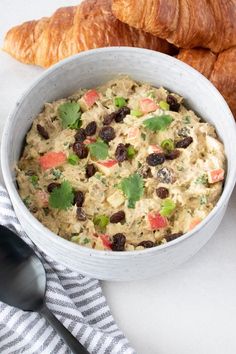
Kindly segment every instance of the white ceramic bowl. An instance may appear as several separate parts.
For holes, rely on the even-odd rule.
[[[212,84],[199,73],[187,65],[174,58],[157,52],[141,49],[122,47],[115,47],[87,51],[63,61],[46,71],[22,96],[8,119],[3,136],[1,155],[4,180],[14,206],[17,215],[24,229],[33,241],[48,255],[59,262],[83,274],[101,279],[118,281],[139,279],[150,277],[174,267],[185,261],[197,252],[211,237],[219,225],[224,214],[236,179],[236,165],[235,161],[236,141],[236,129],[233,117],[224,99]],[[44,103],[70,95],[79,88],[90,88],[105,82],[120,73],[129,75],[135,79],[151,83],[156,86],[163,86],[183,96],[191,108],[201,116],[215,126],[220,137],[224,143],[228,162],[228,170],[223,193],[218,203],[205,220],[192,231],[173,241],[161,246],[140,251],[124,252],[115,252],[92,250],[75,244],[59,237],[47,229],[29,212],[20,198],[16,188],[14,166],[20,155],[26,134],[30,127],[35,116],[42,110]]]

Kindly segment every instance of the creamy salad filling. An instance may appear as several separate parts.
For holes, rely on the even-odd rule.
[[[205,218],[216,204],[221,194],[226,166],[224,148],[211,124],[205,122],[192,111],[184,106],[182,97],[163,88],[156,88],[144,83],[134,81],[128,77],[119,77],[96,89],[80,90],[70,97],[46,104],[43,112],[38,115],[26,137],[26,144],[17,168],[17,179],[20,195],[28,208],[38,220],[55,233],[62,237],[84,246],[101,250],[124,251],[139,250],[156,246],[174,240],[193,228]]]

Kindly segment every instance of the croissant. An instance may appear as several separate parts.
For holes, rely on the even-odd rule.
[[[173,51],[173,46],[166,41],[153,36],[142,31],[132,28],[121,22],[112,15],[111,8],[111,0],[86,0],[78,6],[67,7],[58,9],[51,18],[43,18],[37,21],[32,21],[26,22],[9,30],[5,37],[3,49],[11,55],[23,63],[41,65],[39,66],[48,67],[53,64],[64,58],[89,49],[108,46],[131,46],[147,48],[171,54]]]
[[[177,57],[179,59],[183,61],[192,66],[199,71],[209,79],[218,89],[224,97],[228,103],[230,108],[236,119],[236,46],[224,51],[217,55],[213,54],[210,50],[202,49],[181,49]]]
[[[113,0],[112,9],[115,16],[120,20],[136,28],[143,30],[166,40],[178,47],[185,48],[201,47],[208,48],[217,53],[236,45],[236,0]]]

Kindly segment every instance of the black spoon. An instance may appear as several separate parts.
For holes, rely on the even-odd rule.
[[[66,328],[61,323],[50,311],[45,304],[46,278],[45,270],[41,261],[32,249],[18,236],[13,232],[0,224],[0,300],[10,305],[21,309],[25,311],[31,311],[38,312],[43,315],[63,339],[73,353],[80,354],[88,354],[88,352]]]

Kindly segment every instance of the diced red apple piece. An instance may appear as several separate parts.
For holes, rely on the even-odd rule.
[[[155,111],[160,107],[151,99],[149,98],[145,98],[140,100],[140,108],[143,113],[147,113]]]
[[[116,168],[116,167],[118,164],[117,160],[111,159],[107,160],[100,160],[94,163],[96,163],[97,164],[98,170],[105,174],[107,176],[112,174]]]
[[[60,166],[61,165],[66,161],[66,154],[63,152],[49,152],[39,157],[39,162],[41,166],[44,170]]]
[[[201,218],[197,217],[196,218],[192,220],[189,226],[189,230],[191,230],[195,228],[202,220]]]
[[[163,151],[163,149],[158,145],[149,145],[148,150],[148,152],[149,154],[154,153],[162,153]]]
[[[93,143],[96,141],[96,138],[90,137],[88,138],[86,138],[83,143],[86,145]]]
[[[111,160],[102,160],[97,162],[98,164],[108,168],[114,167],[113,166],[118,163],[117,160],[109,159]]]
[[[108,249],[111,249],[111,246],[112,244],[109,238],[109,236],[110,235],[103,234],[99,235],[99,236],[102,241],[104,247]]]
[[[216,169],[209,171],[208,171],[207,175],[208,173],[208,182],[211,184],[224,180],[224,171],[221,167],[220,169]]]
[[[39,207],[46,207],[48,206],[49,194],[44,191],[39,190],[39,191],[36,192],[36,198],[38,202]]]
[[[148,213],[148,219],[150,226],[152,230],[155,230],[167,227],[168,226],[168,222],[166,217],[161,216],[159,212],[152,212]]]
[[[84,94],[83,98],[85,103],[88,108],[92,107],[95,102],[99,99],[99,95],[97,91],[94,89],[88,91]]]
[[[128,133],[128,139],[134,139],[138,137],[140,133],[140,131],[138,127],[131,127],[133,128],[129,128]]]

